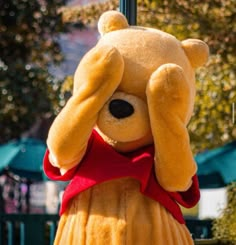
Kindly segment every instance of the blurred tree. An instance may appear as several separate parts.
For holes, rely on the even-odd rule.
[[[182,40],[190,37],[202,39],[209,45],[211,54],[208,64],[204,67],[197,70],[197,88],[196,101],[194,115],[189,125],[189,129],[191,137],[192,146],[195,153],[211,148],[219,146],[225,143],[236,139],[236,108],[234,112],[233,110],[236,106],[236,25],[236,0],[231,0],[138,0],[138,8],[137,21],[138,25],[147,26],[157,28],[175,35],[178,39]],[[118,9],[119,0],[110,0],[104,2],[85,6],[71,7],[62,9],[64,22],[73,22],[80,21],[85,24],[92,24],[97,21],[102,12],[112,9]],[[71,79],[66,80],[71,83]]]
[[[221,216],[213,221],[213,237],[222,243],[219,244],[223,244],[232,245],[236,244],[236,182],[232,182],[227,188],[227,206],[222,210],[220,211],[222,212]]]
[[[57,109],[58,103],[58,94],[60,83],[57,79],[49,74],[48,69],[48,65],[52,63],[59,63],[62,59],[62,57],[59,46],[56,40],[56,35],[62,28],[61,16],[58,14],[57,9],[64,5],[64,0],[34,0],[30,1],[24,0],[13,0],[9,1],[3,0],[0,4],[0,66],[0,143],[20,136],[22,132],[30,128],[37,118],[41,118],[48,113],[52,113]]]

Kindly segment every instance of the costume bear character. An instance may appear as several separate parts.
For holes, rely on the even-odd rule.
[[[199,191],[196,173],[197,168],[190,148],[189,137],[186,127],[193,111],[195,91],[195,79],[194,70],[205,63],[208,57],[208,46],[202,41],[195,39],[189,39],[181,42],[171,35],[159,30],[128,25],[126,18],[117,11],[107,11],[99,18],[98,27],[101,37],[96,46],[84,56],[75,72],[73,94],[51,126],[47,140],[48,150],[45,155],[44,168],[49,178],[56,180],[71,180],[65,191],[60,212],[61,216],[54,245],[80,245],[84,244],[99,245],[157,245],[177,245],[194,244],[185,223],[178,204],[191,208],[199,201]]]

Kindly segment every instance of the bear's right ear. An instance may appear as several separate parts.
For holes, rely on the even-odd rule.
[[[182,46],[193,68],[195,68],[199,67],[203,65],[207,62],[209,54],[209,50],[208,45],[204,42],[198,39],[188,39],[181,42]]]
[[[108,12],[103,13],[99,19],[98,24],[98,30],[101,35],[103,35],[109,32],[122,29],[128,28],[129,26],[128,22],[125,16],[121,13],[117,11],[106,11]]]

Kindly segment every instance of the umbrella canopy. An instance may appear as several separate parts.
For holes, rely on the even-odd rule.
[[[29,138],[22,138],[24,139],[15,140],[5,144],[0,145],[0,172],[6,170],[10,171],[15,174],[28,179],[36,180],[40,180],[44,179],[44,174],[42,164],[46,148],[46,144],[42,141],[37,139]]]
[[[236,180],[236,141],[227,144],[221,147],[206,151],[196,155],[195,159],[197,163],[198,167],[198,174],[197,172],[199,178],[200,188],[214,188],[223,187],[227,185]]]

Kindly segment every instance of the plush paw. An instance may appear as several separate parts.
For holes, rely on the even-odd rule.
[[[149,82],[147,86],[147,96],[149,105],[149,109],[150,108],[154,107],[154,110],[159,112],[167,117],[173,115],[173,114],[179,117],[182,122],[186,124],[188,120],[194,95],[194,91],[191,91],[189,83],[186,79],[182,69],[180,66],[173,64],[166,64],[163,65],[153,73]]]
[[[190,187],[192,176],[196,173],[196,165],[193,158],[189,142],[189,137],[186,126],[192,109],[191,104],[194,94],[190,89],[190,85],[186,79],[180,66],[172,64],[167,64],[162,66],[153,73],[146,89],[149,110],[152,133],[154,138],[156,158],[155,159],[155,170],[157,178],[163,188],[169,191],[184,191]]]
[[[123,73],[124,65],[123,58],[120,54],[118,50],[114,47],[110,45],[106,45],[98,45],[87,53],[81,61],[75,73],[74,80],[74,95],[79,94],[80,96],[83,95],[81,99],[85,99],[91,96],[94,96],[101,93],[102,98],[106,99],[109,98],[116,89],[120,83]]]
[[[83,156],[86,150],[88,140],[96,123],[99,111],[101,110],[105,103],[111,96],[121,81],[123,73],[124,66],[122,57],[116,48],[108,45],[98,45],[86,54],[78,66],[74,79],[74,88],[73,95],[69,100],[66,105],[54,121],[50,129],[47,141],[48,149],[49,147],[52,163],[59,168],[64,172],[79,163]]]

